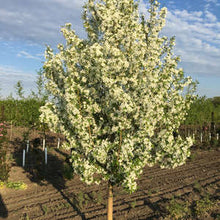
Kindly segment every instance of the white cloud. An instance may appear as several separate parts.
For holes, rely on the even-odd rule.
[[[217,3],[217,0],[204,0],[207,2]]]
[[[34,56],[25,51],[21,51],[16,55],[19,57],[23,57],[29,59],[42,60],[38,57],[42,55],[40,54],[36,54],[38,55]]]
[[[144,15],[146,19],[147,18],[149,17],[148,7],[149,9],[149,3],[144,2],[144,0],[140,0],[139,3],[139,13]]]
[[[217,19],[217,17],[215,15],[208,11],[205,11],[206,18],[211,22],[215,22]]]
[[[219,7],[220,5],[220,1],[216,0],[205,0],[206,3],[204,7],[205,11],[209,10],[212,3],[213,4],[214,4],[215,7]]]
[[[202,21],[202,18],[201,17],[203,13],[202,11],[195,11],[190,13],[186,10],[177,10],[179,9],[173,11],[174,15],[175,15],[183,20],[199,21]]]
[[[81,17],[82,7],[85,1],[85,0],[80,1],[78,0],[46,0],[48,1],[40,0],[37,1],[33,0],[26,0],[20,1],[9,0],[1,2],[0,15],[0,29],[2,30],[0,33],[0,39],[8,41],[8,40],[15,41],[19,40],[26,41],[43,45],[47,44],[54,45],[61,41],[62,37],[60,33],[60,27],[66,23],[71,22],[73,25],[73,27],[81,37],[85,34],[82,25]]]
[[[174,5],[176,3],[173,1],[169,1],[169,4]]]
[[[13,68],[15,67],[9,66],[0,66],[0,77],[4,78],[5,76],[5,78],[9,76],[12,76],[14,78],[22,78],[22,80],[28,81],[33,79],[35,76],[34,77],[33,73],[24,72],[20,70]]]
[[[85,1],[73,0],[50,0],[51,4],[52,3],[56,2],[57,3],[62,7],[75,9],[78,8],[76,9],[81,9],[84,4]]]
[[[205,11],[209,10],[210,7],[210,3],[206,3],[208,4],[205,4],[204,9]]]
[[[205,13],[198,11],[191,12],[184,10],[172,10],[168,12],[167,19],[167,24],[163,31],[163,34],[170,36],[176,35],[176,46],[175,50],[176,54],[181,55],[182,65],[187,73],[200,75],[207,76],[220,76],[220,71],[219,73],[220,65],[219,59],[220,55],[220,23],[216,17],[212,16],[213,14],[205,12]]]

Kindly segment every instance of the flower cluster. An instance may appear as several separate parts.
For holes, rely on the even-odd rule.
[[[97,2],[93,0],[89,0],[84,7],[84,25],[89,38],[85,40],[79,38],[71,28],[71,24],[66,24],[62,31],[66,41],[66,45],[58,44],[59,52],[55,54],[49,46],[45,52],[46,60],[44,64],[45,76],[47,80],[47,88],[53,97],[46,105],[41,108],[41,120],[47,123],[52,130],[62,132],[68,141],[64,144],[66,148],[71,148],[74,171],[80,175],[81,179],[87,183],[99,183],[102,179],[107,180],[114,184],[120,184],[132,193],[136,188],[136,181],[146,164],[151,166],[157,163],[163,168],[173,168],[184,163],[189,155],[189,147],[193,144],[191,139],[184,140],[179,137],[174,138],[173,132],[177,131],[181,123],[184,119],[192,101],[195,87],[190,77],[185,77],[182,69],[178,68],[179,57],[174,56],[172,51],[175,44],[175,38],[160,37],[159,33],[164,26],[167,11],[165,7],[159,10],[159,2],[151,0],[151,5],[149,10],[150,16],[148,20],[138,14],[138,3],[133,0],[101,0]]]
[[[5,132],[5,127],[6,127],[5,123],[0,123],[0,137],[3,137]]]

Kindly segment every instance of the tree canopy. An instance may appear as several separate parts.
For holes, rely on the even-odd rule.
[[[159,34],[165,24],[167,9],[163,8],[159,9],[158,1],[151,0],[149,10],[150,16],[147,20],[144,15],[140,15],[138,11],[138,3],[133,0],[89,0],[85,5],[83,14],[84,26],[87,33],[87,39],[80,39],[71,28],[71,24],[66,24],[61,30],[66,40],[66,45],[58,44],[59,53],[54,53],[51,47],[47,47],[44,68],[45,75],[47,82],[46,86],[53,98],[41,110],[41,120],[47,123],[53,131],[58,131],[64,134],[68,140],[64,147],[72,149],[72,164],[76,173],[80,175],[81,179],[87,183],[98,183],[102,180],[108,180],[112,185],[119,184],[132,193],[137,187],[136,180],[141,173],[145,165],[151,166],[157,163],[163,168],[173,168],[184,163],[189,155],[189,148],[192,144],[191,137],[184,140],[179,136],[174,138],[173,132],[177,130],[184,119],[194,97],[193,94],[195,87],[190,77],[185,77],[182,69],[177,67],[180,58],[172,54],[175,43],[174,36],[170,39]]]

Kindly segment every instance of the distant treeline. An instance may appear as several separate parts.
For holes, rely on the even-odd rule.
[[[40,106],[44,105],[45,102],[49,96],[48,92],[45,89],[45,80],[43,75],[43,71],[42,69],[37,72],[38,76],[36,83],[37,92],[36,93],[32,91],[31,95],[25,98],[24,95],[24,91],[21,80],[20,82],[19,80],[15,86],[16,94],[18,98],[14,98],[12,95],[4,99],[0,99],[0,120],[3,113],[4,117],[4,120],[18,126],[26,126],[30,127],[32,126],[37,127],[40,125],[39,118],[40,113],[39,110]],[[186,119],[181,125],[196,125],[203,126],[211,123],[212,119],[212,112],[214,112],[214,122],[220,126],[220,96],[211,98],[202,97],[198,97],[191,106]]]
[[[5,121],[12,123],[13,125],[20,126],[25,126],[30,127],[32,126],[39,127],[40,124],[39,119],[40,112],[39,111],[40,106],[41,106],[45,103],[43,100],[39,100],[34,98],[28,98],[26,99],[17,100],[15,99],[8,99],[0,100],[0,104],[1,118]]]
[[[2,99],[0,97],[0,117],[1,121],[5,121],[16,126],[25,126],[30,128],[32,127],[37,128],[41,125],[40,124],[39,118],[40,114],[39,110],[42,105],[44,105],[48,97],[48,93],[45,89],[44,81],[45,82],[42,69],[40,69],[37,73],[38,76],[36,82],[35,81],[36,85],[37,92],[31,91],[31,94],[27,97],[24,96],[24,89],[21,81],[18,81],[14,86],[16,94],[16,98],[14,98],[12,94],[6,98]]]
[[[15,125],[22,126],[26,126],[30,127],[30,126],[34,125],[38,126],[40,124],[39,119],[40,112],[39,111],[40,106],[44,105],[45,100],[40,99],[32,97],[20,99],[15,99],[11,97],[0,101],[0,107],[1,115],[4,114],[5,121],[11,122]],[[212,122],[212,117],[211,115],[214,111],[214,121],[216,124],[220,124],[220,97],[208,98],[200,97],[191,105],[191,109],[189,110],[187,118],[183,124],[188,125],[203,125]]]
[[[220,96],[218,97],[211,98],[201,97],[197,98],[193,104],[191,106],[190,110],[188,111],[188,115],[184,123],[186,125],[203,125],[211,123],[212,119],[212,112],[214,112],[214,121],[216,124],[220,124]]]

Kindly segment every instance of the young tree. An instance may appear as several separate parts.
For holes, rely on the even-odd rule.
[[[211,99],[207,99],[204,95],[203,97],[199,97],[196,99],[194,101],[191,105],[190,109],[188,110],[188,114],[184,123],[186,124],[197,125],[204,125],[204,123],[210,123],[212,119],[211,118],[211,112],[215,111],[214,110],[214,104],[213,104]]]
[[[19,80],[14,87],[15,87],[16,93],[19,98],[22,99],[24,98],[24,91],[23,86],[21,81]]]
[[[46,51],[46,61],[44,65],[45,76],[47,80],[47,88],[53,95],[53,99],[41,108],[41,120],[47,122],[50,128],[54,131],[63,133],[69,141],[63,146],[72,150],[72,157],[71,161],[75,172],[88,184],[95,183],[99,184],[101,180],[109,181],[108,218],[112,220],[113,196],[113,185],[121,185],[130,192],[136,191],[137,186],[136,181],[146,165],[151,166],[157,163],[163,168],[174,168],[185,163],[186,159],[190,155],[189,148],[192,144],[191,137],[184,140],[179,136],[174,138],[173,132],[178,130],[180,124],[185,118],[185,111],[189,109],[195,87],[190,77],[184,77],[183,70],[177,67],[180,58],[173,55],[174,38],[160,37],[159,33],[165,24],[166,8],[159,9],[159,2],[150,0],[150,18],[146,20],[144,15],[140,16],[138,12],[138,3],[133,0],[89,0],[84,7],[83,21],[88,36],[86,40],[80,39],[71,28],[71,24],[67,24],[61,29],[66,41],[66,45],[58,44],[59,51],[56,55],[49,46]]]
[[[36,94],[33,90],[32,92],[32,96],[37,99],[41,101],[45,101],[47,99],[48,95],[46,91],[45,92],[44,78],[43,71],[41,68],[37,73],[38,76],[36,82],[37,91]]]

